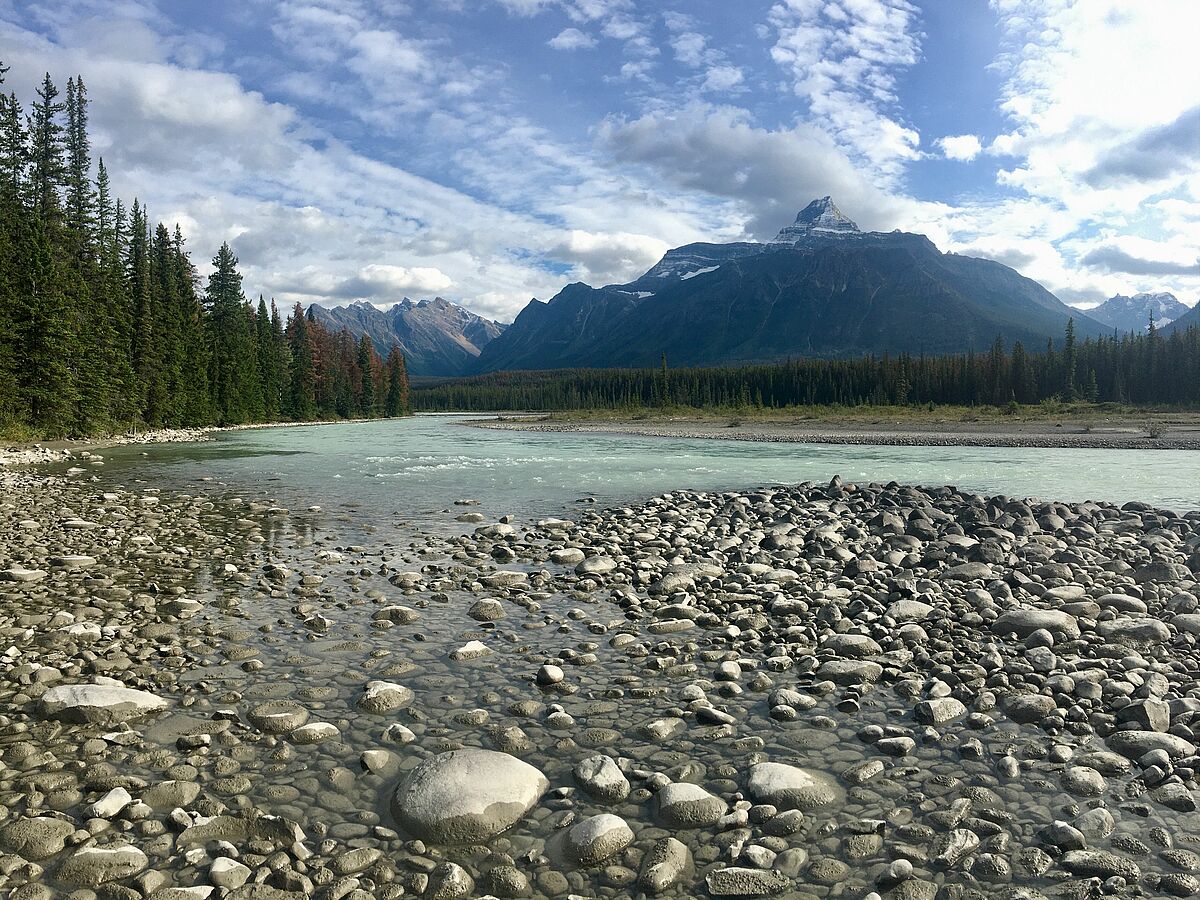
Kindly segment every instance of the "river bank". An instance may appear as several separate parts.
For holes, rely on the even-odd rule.
[[[978,422],[853,422],[759,421],[731,418],[721,421],[677,417],[654,418],[601,417],[597,420],[572,421],[570,417],[559,419],[531,414],[481,419],[468,423],[476,427],[541,433],[624,434],[648,437],[693,438],[761,442],[897,446],[996,447],[1162,450],[1200,450],[1200,424],[1154,424],[1149,426],[1127,422],[1100,424],[1057,423],[1040,421],[1017,423],[1000,421]]]
[[[18,900],[63,896],[301,898],[667,896],[994,898],[1196,894],[1197,755],[1200,513],[1182,517],[1141,504],[1027,502],[942,489],[832,483],[717,493],[678,492],[609,510],[578,509],[557,519],[498,521],[467,501],[444,507],[451,531],[432,535],[422,523],[357,544],[346,539],[349,515],[282,508],[269,493],[169,492],[13,471],[0,506],[0,759],[1,884]]]

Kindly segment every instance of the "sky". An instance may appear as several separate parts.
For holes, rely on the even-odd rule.
[[[222,240],[239,256],[247,294],[272,296],[282,305],[446,296],[487,317],[510,321],[532,296],[547,300],[568,282],[621,283],[644,273],[668,248],[695,241],[768,240],[813,198],[829,195],[864,229],[924,232],[943,250],[1000,260],[1042,283],[1067,303],[1088,307],[1116,293],[1168,290],[1190,305],[1200,299],[1200,81],[1193,62],[1200,10],[1195,0],[391,0],[53,0],[0,0],[0,60],[11,68],[6,84],[28,107],[46,70],[60,86],[79,73],[88,87],[94,154],[103,156],[119,195],[147,203],[152,219],[180,224],[203,276]]]

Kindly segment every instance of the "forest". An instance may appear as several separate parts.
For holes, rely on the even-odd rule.
[[[92,168],[87,89],[81,77],[69,78],[63,96],[47,73],[26,113],[16,95],[0,91],[0,434],[27,437],[76,437],[135,429],[405,415],[409,408],[409,388],[404,356],[393,346],[383,359],[367,337],[357,341],[347,332],[333,333],[307,318],[299,304],[286,317],[260,296],[255,304],[244,295],[236,257],[227,242],[215,254],[212,273],[202,287],[179,227],[153,223],[145,204],[115,199],[103,158]],[[0,65],[0,84],[8,69]]]
[[[802,359],[767,365],[671,369],[665,357],[658,368],[503,372],[413,386],[413,409],[421,411],[544,411],[590,409],[631,409],[672,406],[703,408],[785,408],[791,406],[903,406],[907,405],[1018,406],[1054,401],[1200,408],[1200,327],[1164,334],[1151,323],[1146,333],[1077,341],[1070,321],[1060,343],[1049,342],[1040,352],[1031,353],[1018,342],[1009,350],[999,338],[988,352],[932,357],[901,355],[838,360]]]

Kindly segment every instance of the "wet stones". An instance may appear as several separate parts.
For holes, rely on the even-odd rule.
[[[642,866],[638,879],[638,886],[648,894],[659,894],[667,891],[686,877],[692,866],[691,855],[687,846],[674,837],[660,839],[643,858]]]
[[[585,792],[602,803],[611,804],[617,803],[628,797],[631,788],[628,780],[611,757],[604,755],[595,755],[582,760],[575,766],[573,774],[576,781]]]
[[[460,647],[451,651],[448,656],[450,660],[458,662],[477,660],[491,655],[493,651],[479,640],[471,640]]]
[[[9,851],[30,860],[37,861],[53,856],[64,849],[66,839],[75,831],[75,827],[71,822],[47,816],[18,819],[7,824],[0,833],[0,843]]]
[[[145,853],[130,844],[121,846],[87,847],[77,850],[59,866],[57,876],[64,882],[73,885],[92,888],[131,877],[146,868],[150,861]]]
[[[412,690],[402,685],[391,682],[377,680],[368,682],[364,687],[363,692],[356,702],[357,708],[365,712],[373,714],[384,714],[408,707],[412,704],[414,697]]]
[[[69,722],[96,724],[109,726],[139,719],[166,709],[169,704],[166,700],[148,692],[125,687],[117,683],[56,685],[45,691],[39,701],[39,709],[43,716]]]
[[[421,763],[408,774],[396,790],[391,803],[392,813],[401,826],[415,837],[440,843],[467,843],[484,841],[510,828],[535,806],[549,787],[549,782],[539,770],[509,755],[495,751],[466,749],[443,753]]]
[[[968,711],[961,701],[953,697],[947,696],[939,698],[921,701],[917,706],[915,712],[917,720],[925,724],[943,724],[965,715]]]
[[[678,782],[663,786],[656,795],[657,817],[665,827],[681,830],[707,827],[716,824],[727,811],[727,804],[700,786],[685,782]]]
[[[485,598],[477,601],[471,606],[468,613],[471,618],[480,622],[495,622],[505,618],[505,611],[500,601],[492,598]]]
[[[836,803],[843,799],[844,791],[830,776],[782,763],[764,762],[751,767],[749,775],[748,790],[756,802],[768,803],[783,809],[799,809],[806,812]]]
[[[269,734],[287,734],[302,726],[308,721],[309,711],[299,704],[288,700],[272,700],[257,704],[247,712],[247,719],[262,732]]]
[[[1074,640],[1079,638],[1081,633],[1077,619],[1072,615],[1062,610],[1022,608],[1007,611],[999,616],[992,625],[992,631],[998,635],[1015,634],[1020,638],[1025,638],[1036,631],[1044,630],[1061,640]]]
[[[1151,750],[1162,750],[1170,759],[1178,759],[1196,754],[1197,750],[1196,745],[1190,741],[1173,734],[1131,729],[1115,731],[1105,738],[1105,742],[1110,749],[1132,760],[1138,760]]]
[[[791,887],[792,880],[780,872],[746,867],[727,867],[710,871],[706,876],[705,880],[710,895],[718,897],[767,897],[783,893]]]
[[[631,843],[634,836],[632,830],[623,818],[609,813],[604,813],[583,820],[573,825],[561,835],[561,852],[565,860],[573,865],[586,868],[597,865],[618,853]]]

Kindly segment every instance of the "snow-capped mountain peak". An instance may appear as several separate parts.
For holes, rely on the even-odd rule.
[[[814,200],[798,213],[794,223],[782,229],[772,243],[792,243],[818,235],[833,236],[848,236],[861,234],[857,225],[839,209],[829,196]]]

